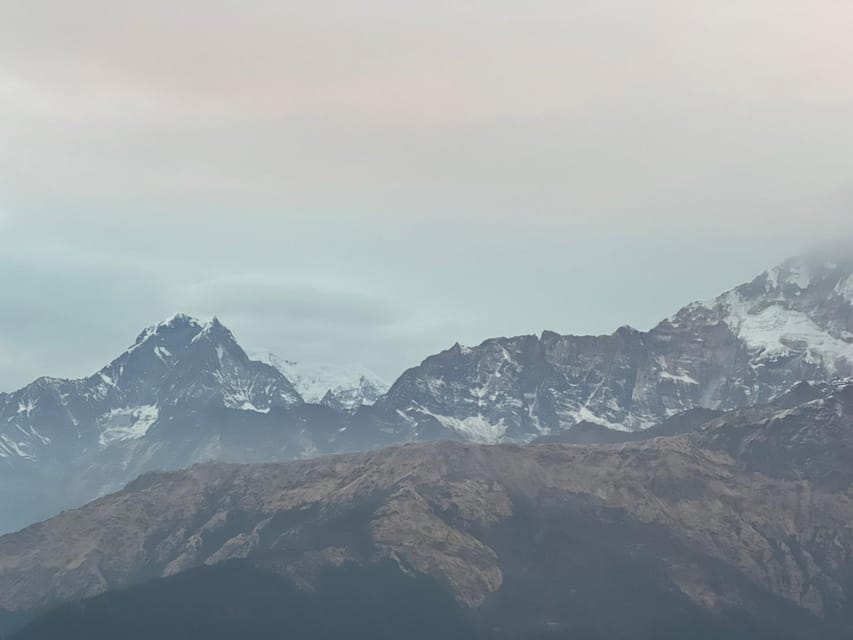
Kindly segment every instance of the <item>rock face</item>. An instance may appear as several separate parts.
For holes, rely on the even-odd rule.
[[[474,348],[456,345],[404,373],[383,396],[384,385],[367,372],[301,366],[264,355],[263,362],[248,356],[225,327],[215,319],[204,324],[181,314],[145,330],[128,350],[93,376],[79,380],[40,379],[15,393],[0,395],[0,532],[12,530],[117,489],[146,471],[182,468],[206,460],[237,462],[281,461],[378,448],[396,443],[450,439],[475,443],[526,443],[537,439],[581,443],[638,440],[615,432],[636,433],[694,410],[726,410],[763,405],[774,398],[791,395],[803,380],[813,390],[853,374],[853,260],[804,258],[789,261],[710,302],[689,305],[647,333],[624,327],[609,336],[565,336],[549,332],[536,336],[491,339]]]
[[[764,637],[847,638],[853,631],[853,387],[841,385],[824,395],[786,408],[775,406],[734,411],[711,419],[687,434],[607,446],[418,444],[286,464],[244,465],[204,464],[186,471],[145,475],[122,491],[0,539],[0,611],[19,618],[61,602],[236,559],[273,571],[308,589],[324,567],[393,561],[405,572],[431,576],[489,629],[502,628],[511,638],[549,629],[577,632],[585,628],[588,637],[643,637],[647,612],[633,611],[619,633],[601,635],[640,594],[654,594],[662,603],[695,608],[716,620],[738,620],[770,634]]]
[[[266,362],[248,356],[228,329],[216,319],[203,323],[181,313],[144,330],[131,347],[95,374],[79,381],[43,378],[12,394],[0,394],[0,532],[12,530],[118,489],[144,472],[182,468],[207,460],[246,462],[291,460],[333,452],[372,448],[379,439],[368,432],[346,431],[354,410],[376,400],[383,383],[363,370],[356,379],[339,368],[295,366],[265,354]],[[304,400],[296,385],[308,392],[313,404]],[[286,369],[296,376],[294,383],[283,373]]]
[[[145,470],[176,468],[222,455],[238,460],[269,459],[271,445],[272,455],[299,457],[310,445],[301,434],[300,423],[313,413],[304,409],[302,398],[283,374],[267,364],[250,360],[229,331],[216,319],[203,324],[185,315],[177,315],[143,331],[130,348],[96,374],[81,380],[40,379],[15,393],[0,395],[0,505],[0,528],[6,529],[27,523],[119,488]],[[331,424],[334,418],[321,411],[323,424]],[[269,427],[274,422],[280,433]]]
[[[5,462],[38,461],[60,450],[64,456],[69,446],[78,448],[109,447],[117,443],[144,439],[151,429],[165,431],[174,423],[198,422],[197,416],[212,406],[263,413],[275,408],[288,408],[302,403],[302,399],[287,379],[272,367],[249,359],[226,328],[216,318],[205,325],[187,316],[177,315],[144,331],[126,352],[91,377],[79,380],[40,379],[13,394],[0,394],[0,456]]]
[[[690,304],[646,333],[624,326],[609,336],[575,336],[552,333],[488,340],[476,347],[454,346],[404,373],[375,407],[385,423],[397,422],[398,437],[416,439],[447,437],[476,442],[528,441],[543,435],[556,434],[584,421],[629,432],[648,428],[672,416],[697,407],[722,410],[764,404],[801,381],[821,382],[853,375],[853,259],[795,258],[708,302]]]

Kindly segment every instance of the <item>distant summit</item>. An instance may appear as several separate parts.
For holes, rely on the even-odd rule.
[[[282,359],[270,351],[256,349],[249,352],[252,358],[271,365],[277,369],[289,379],[306,402],[327,404],[348,411],[354,410],[361,406],[371,405],[388,390],[389,385],[372,371],[360,366],[351,366],[322,363],[305,363]]]
[[[576,336],[553,333],[489,339],[477,346],[455,345],[403,373],[390,387],[364,368],[290,362],[267,352],[247,354],[228,329],[216,317],[204,322],[181,313],[144,329],[132,346],[95,374],[75,381],[44,377],[13,393],[0,394],[0,531],[21,525],[119,488],[145,471],[181,468],[205,460],[244,462],[279,461],[370,449],[410,441],[451,440],[479,443],[525,443],[544,438],[563,442],[624,440],[601,429],[635,432],[668,422],[692,410],[725,411],[803,397],[853,377],[853,258],[809,256],[790,259],[712,300],[691,303],[647,332],[624,326],[605,336]],[[585,433],[565,435],[578,425]]]
[[[580,423],[592,423],[618,430],[642,430],[692,408],[728,409],[765,403],[800,381],[824,382],[853,375],[853,257],[833,253],[831,257],[815,254],[786,261],[710,301],[689,304],[648,332],[622,326],[610,336],[576,336],[553,333],[490,339],[473,348],[456,345],[404,373],[376,406],[386,423],[398,416],[398,438],[425,439],[448,437],[477,442],[526,441],[562,431]]]

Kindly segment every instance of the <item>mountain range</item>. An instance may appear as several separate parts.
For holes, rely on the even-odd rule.
[[[351,408],[365,396],[364,374],[360,374],[349,389],[339,375],[324,404],[308,405],[292,383],[277,367],[249,358],[229,330],[215,318],[205,323],[180,313],[143,331],[126,351],[91,377],[74,380],[42,378],[11,394],[0,394],[0,476],[4,481],[0,491],[3,507],[0,522],[3,529],[13,528],[116,489],[146,470],[180,468],[198,461],[223,458],[247,461],[303,457],[333,446],[338,426]]]
[[[800,381],[826,381],[853,375],[853,260],[810,256],[791,259],[711,301],[691,303],[647,332],[625,326],[606,336],[576,336],[553,333],[487,340],[477,347],[454,346],[404,373],[375,407],[385,420],[401,422],[400,434],[413,439],[431,438],[437,433],[449,433],[464,440],[478,442],[525,441],[566,430],[579,423],[593,423],[617,430],[639,431],[695,407],[725,410],[765,403]]]
[[[665,435],[609,445],[419,443],[290,463],[243,465],[208,462],[183,471],[146,474],[119,492],[0,539],[0,626],[20,640],[52,638],[71,630],[79,637],[235,638],[251,629],[253,638],[279,638],[284,628],[307,637],[376,637],[543,638],[637,640],[689,638],[840,640],[853,635],[853,383],[827,385],[803,384],[767,405],[695,416]],[[322,621],[333,608],[353,624],[345,636]]]
[[[180,469],[201,461],[266,462],[308,458],[324,454],[361,451],[404,442],[447,440],[486,444],[578,439],[585,433],[640,432],[697,409],[721,411],[765,405],[804,381],[816,385],[853,376],[853,259],[812,255],[791,259],[712,300],[689,304],[647,332],[624,326],[606,336],[576,336],[553,333],[490,339],[475,347],[455,345],[403,373],[390,388],[365,371],[345,375],[333,368],[300,366],[265,353],[249,356],[217,318],[205,323],[180,314],[144,330],[129,349],[92,376],[75,380],[42,378],[13,393],[0,394],[0,531],[8,531],[116,490],[146,471]]]

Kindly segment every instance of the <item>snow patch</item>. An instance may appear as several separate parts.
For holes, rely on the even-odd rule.
[[[113,409],[102,418],[103,429],[99,438],[99,443],[103,448],[116,442],[141,439],[146,435],[149,429],[159,418],[159,408],[155,405],[145,405],[137,407]]]
[[[168,359],[172,357],[172,353],[166,348],[161,346],[155,346],[154,351],[155,355],[165,364],[170,365]]]
[[[842,296],[849,303],[853,304],[853,274],[845,279],[839,281],[835,288],[835,292]]]
[[[464,436],[471,442],[485,444],[494,444],[500,441],[508,429],[502,418],[496,423],[491,423],[487,418],[480,414],[459,419],[454,417],[436,414],[423,407],[416,407],[414,410],[422,414],[433,417],[443,426]]]
[[[625,425],[611,422],[595,414],[585,406],[576,410],[567,412],[561,414],[561,418],[569,418],[564,420],[561,419],[561,422],[588,422],[606,427],[618,431],[631,431]]]
[[[697,385],[700,383],[684,372],[678,375],[663,371],[658,374],[660,379],[664,379],[673,381],[677,383],[692,385]]]
[[[767,289],[768,291],[777,289],[779,284],[780,267],[775,267],[765,272],[765,276],[767,281]]]
[[[162,321],[146,328],[138,337],[134,345],[129,348],[126,352],[128,354],[132,353],[146,343],[148,339],[157,334],[164,328],[174,328],[176,324],[181,324],[189,326],[196,330],[200,330],[202,326],[198,320],[185,314],[177,313]]]
[[[102,372],[100,372],[99,375],[104,384],[106,384],[108,387],[117,388],[117,386],[113,379],[109,376]]]
[[[0,436],[0,457],[7,458],[14,456],[22,458],[31,461],[36,461],[36,457],[27,451],[29,445],[25,442],[18,442],[4,434]]]
[[[818,326],[804,313],[775,304],[766,307],[756,312],[751,311],[748,303],[737,294],[730,294],[724,303],[728,311],[725,321],[737,336],[745,342],[749,349],[765,356],[780,357],[803,353],[820,362],[832,373],[836,368],[836,362],[840,357],[853,363],[853,345],[832,336]]]
[[[808,265],[801,261],[791,262],[776,266],[762,273],[766,279],[766,292],[774,291],[786,285],[795,286],[802,290],[806,289],[812,284],[812,276]]]
[[[44,445],[48,445],[51,443],[51,439],[48,437],[43,435],[32,426],[29,426],[29,435],[35,438]]]
[[[31,413],[36,409],[38,402],[37,400],[30,399],[20,402],[19,403],[17,411],[18,414],[24,414],[28,417],[30,417]]]
[[[266,414],[270,413],[270,408],[259,408],[250,402],[246,401],[241,404],[238,408],[244,411],[252,411],[257,413]]]
[[[801,289],[805,289],[809,287],[812,281],[811,273],[807,265],[801,262],[795,264],[791,267],[787,282],[796,286]]]
[[[551,431],[549,427],[543,426],[537,414],[538,408],[538,395],[535,393],[524,393],[524,399],[527,406],[527,414],[531,423],[539,433],[545,435],[550,434]]]

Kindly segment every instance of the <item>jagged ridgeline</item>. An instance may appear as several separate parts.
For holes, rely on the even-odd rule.
[[[77,380],[41,379],[16,392],[0,396],[0,530],[10,530],[117,489],[146,471],[181,468],[206,460],[245,462],[280,461],[375,448],[401,442],[449,439],[478,443],[527,442],[543,438],[583,441],[585,432],[600,431],[605,441],[613,430],[632,432],[650,428],[693,409],[724,410],[765,404],[803,381],[822,383],[853,374],[853,260],[842,255],[831,259],[811,256],[793,259],[708,302],[690,304],[647,332],[624,327],[607,336],[572,336],[553,333],[487,340],[475,348],[457,345],[404,372],[388,391],[370,372],[299,366],[266,353],[249,356],[220,321],[201,322],[180,314],[145,330],[128,350],[92,376]]]
[[[518,445],[484,446],[451,442],[411,444],[364,453],[264,465],[204,464],[182,471],[144,475],[122,491],[0,539],[0,623],[7,633],[22,629],[20,638],[156,637],[161,638],[252,637],[338,637],[583,638],[647,640],[694,638],[845,640],[853,635],[853,504],[853,384],[798,388],[772,405],[710,415],[680,433],[612,446]],[[345,620],[352,634],[336,636]]]

